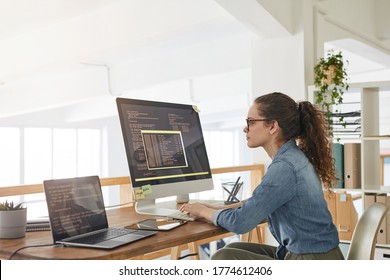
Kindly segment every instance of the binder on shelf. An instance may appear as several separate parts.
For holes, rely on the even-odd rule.
[[[328,208],[332,216],[333,223],[334,223],[338,231],[340,241],[341,240],[351,240],[353,232],[355,228],[358,219],[358,215],[354,205],[352,195],[347,193],[339,193],[324,191],[324,196],[328,206]]]
[[[336,193],[336,226],[338,230],[340,240],[351,240],[353,232],[355,228],[358,219],[358,215],[356,211],[355,207],[353,203],[352,195],[347,193]]]
[[[336,176],[337,182],[335,188],[344,188],[344,145],[340,143],[332,143],[332,155],[335,162]]]
[[[344,146],[344,187],[351,189],[360,189],[361,187],[361,147],[360,143],[345,143]]]
[[[390,212],[389,210],[383,221],[380,227],[377,237],[377,243],[382,244],[386,244],[390,243]],[[390,196],[384,193],[385,194],[378,194],[376,197],[376,202],[385,204],[386,205],[390,208]]]

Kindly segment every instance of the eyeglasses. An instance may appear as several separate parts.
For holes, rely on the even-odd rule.
[[[255,122],[260,121],[269,121],[269,119],[251,119],[247,118],[246,120],[247,126],[248,131],[249,131],[249,127],[255,123]]]

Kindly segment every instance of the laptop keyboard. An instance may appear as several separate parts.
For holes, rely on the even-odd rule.
[[[115,228],[109,228],[104,231],[94,234],[77,238],[71,240],[71,242],[75,243],[92,244],[96,244],[100,242],[118,237],[124,235],[135,232],[136,230],[129,229]]]

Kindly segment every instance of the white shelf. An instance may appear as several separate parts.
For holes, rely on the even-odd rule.
[[[390,135],[380,135],[376,136],[366,136],[361,139],[365,140],[390,140]]]
[[[390,193],[390,186],[382,186],[372,185],[370,186],[366,186],[363,191],[366,193]]]
[[[379,112],[380,108],[381,98],[385,98],[384,94],[390,91],[390,81],[377,81],[379,82],[361,83],[350,83],[348,91],[344,93],[344,98],[346,106],[343,109],[347,112],[352,109],[360,112],[360,131],[353,135],[343,135],[341,131],[339,136],[336,131],[334,133],[335,143],[361,143],[361,189],[343,189],[339,188],[334,190],[341,191],[368,193],[390,193],[390,186],[381,186],[380,161],[380,152],[381,146],[390,140],[390,135],[380,135],[380,123],[381,121]],[[316,90],[314,86],[309,86],[309,101],[314,102],[314,91]]]

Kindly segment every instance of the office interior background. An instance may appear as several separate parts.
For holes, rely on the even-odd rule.
[[[382,0],[133,0],[0,0],[0,186],[41,183],[45,179],[70,177],[96,174],[102,177],[128,176],[129,172],[115,102],[117,96],[198,105],[211,167],[233,166],[257,163],[270,164],[269,157],[260,149],[248,150],[243,131],[247,110],[255,97],[268,92],[281,91],[298,100],[308,100],[308,88],[313,82],[313,67],[317,59],[324,56],[328,49],[341,50],[349,62],[348,69],[351,83],[386,81],[390,80],[390,19],[387,13],[390,9],[390,1]],[[390,134],[390,95],[384,95],[380,108],[381,134]],[[114,205],[118,200],[118,192],[105,193],[107,204]],[[38,195],[31,198],[30,204],[42,205],[43,197]],[[390,154],[390,147],[385,144],[381,147],[384,153]],[[390,183],[388,170],[385,179]]]

